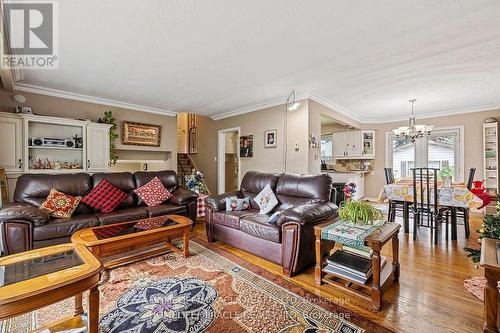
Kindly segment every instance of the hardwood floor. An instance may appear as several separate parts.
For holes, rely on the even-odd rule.
[[[459,226],[458,241],[440,240],[439,246],[434,246],[428,230],[421,228],[418,239],[414,242],[411,234],[400,234],[400,256],[401,270],[400,285],[395,284],[384,294],[382,311],[376,312],[363,300],[345,295],[330,286],[318,286],[314,281],[314,268],[312,267],[303,273],[288,279],[310,291],[333,301],[342,301],[345,308],[364,316],[386,327],[402,332],[482,332],[483,316],[483,303],[465,289],[463,283],[464,279],[471,276],[483,276],[483,268],[476,268],[463,250],[465,246],[477,246],[477,232],[475,231],[482,222],[482,215],[477,214],[471,217],[471,239],[465,240],[463,226]],[[280,266],[218,241],[216,245],[270,272],[284,277]],[[204,219],[194,229],[196,236],[206,240]],[[389,243],[383,250],[382,255],[390,255],[391,247]],[[398,217],[397,222],[402,223],[402,219]]]

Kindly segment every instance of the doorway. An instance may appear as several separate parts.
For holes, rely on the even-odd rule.
[[[218,131],[218,194],[222,193],[234,191],[239,188],[240,180],[240,165],[239,146],[240,128],[233,128],[223,129]]]

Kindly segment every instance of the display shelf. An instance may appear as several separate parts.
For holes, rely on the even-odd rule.
[[[493,122],[489,123],[483,123],[483,171],[485,182],[484,187],[491,193],[498,193],[499,188],[498,183],[498,140],[499,142],[498,133],[498,122]]]
[[[28,146],[29,149],[40,149],[57,150],[76,151],[83,151],[83,148],[66,147],[62,147],[44,146]]]

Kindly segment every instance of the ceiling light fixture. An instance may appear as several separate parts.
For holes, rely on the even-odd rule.
[[[292,91],[289,95],[286,100],[286,106],[288,111],[293,111],[297,110],[300,105],[300,103],[298,102],[296,102],[296,95],[294,90],[292,90]]]
[[[434,127],[431,125],[415,125],[414,104],[417,99],[410,99],[409,101],[411,104],[411,114],[409,118],[409,126],[403,126],[393,130],[393,132],[397,138],[403,138],[411,140],[411,142],[415,142],[415,140],[421,138],[425,135],[430,135],[431,131]]]

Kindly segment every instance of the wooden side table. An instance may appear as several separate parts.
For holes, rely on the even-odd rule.
[[[4,278],[0,286],[0,320],[11,318],[58,302],[71,297],[75,297],[75,317],[83,314],[82,299],[82,293],[90,289],[88,301],[88,333],[98,333],[99,307],[99,291],[98,286],[102,264],[83,245],[63,244],[25,252],[0,258],[0,264],[4,270]],[[63,322],[69,323],[75,321],[73,316],[55,324],[67,327]]]
[[[324,271],[323,268],[326,264],[326,258],[323,254],[323,244],[326,240],[321,239],[321,230],[328,225],[337,221],[329,221],[314,227],[316,240],[315,245],[316,256],[315,277],[316,283],[320,285],[326,283],[352,295],[360,297],[370,302],[375,310],[380,310],[382,303],[382,296],[386,289],[391,286],[393,282],[398,282],[400,273],[399,254],[399,230],[401,226],[395,223],[385,223],[365,239],[365,245],[371,248],[373,252],[372,257],[372,278],[368,280],[365,284],[361,284],[355,281],[346,279]],[[388,263],[381,269],[381,257],[380,253],[384,245],[390,241],[392,242],[392,265]]]
[[[498,281],[500,281],[500,268],[499,259],[497,256],[497,247],[500,247],[500,240],[487,238],[483,238],[481,241],[481,254],[480,265],[484,268],[484,272],[487,283],[484,293],[484,309],[485,315],[484,332],[498,332],[497,322],[498,310],[497,306],[498,296]]]

